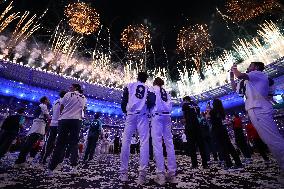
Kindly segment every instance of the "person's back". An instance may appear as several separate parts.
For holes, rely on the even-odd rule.
[[[242,121],[240,117],[235,117],[233,120],[233,129],[242,129]]]
[[[189,102],[185,102],[182,107],[182,109],[186,123],[187,125],[192,126],[199,125],[198,116],[200,112],[200,108],[199,107],[195,102],[191,101]]]
[[[5,130],[3,131],[16,134],[19,132],[20,128],[21,120],[23,119],[22,115],[17,114],[15,115],[11,115],[6,118],[3,123],[1,130]]]
[[[94,135],[99,134],[102,128],[102,123],[100,119],[94,119],[94,120],[89,122],[89,126],[88,137],[92,136],[96,136]]]
[[[73,91],[71,92],[67,92],[63,98],[61,102],[62,105],[64,105],[64,108],[59,119],[60,120],[71,119],[75,119],[82,120],[83,116],[83,112],[85,107],[86,101],[86,100],[85,96],[78,91]]]
[[[139,81],[133,83],[129,83],[127,86],[128,92],[128,102],[126,108],[127,113],[136,113],[140,112],[145,113],[146,111],[146,102],[148,87],[143,83]]]
[[[153,86],[151,89],[151,90],[155,95],[155,104],[153,108],[151,110],[152,115],[154,113],[165,114],[169,114],[171,113],[172,105],[171,97],[167,91],[163,88],[158,86]]]
[[[212,126],[212,129],[219,128],[219,127],[222,128],[223,126],[223,122],[224,116],[220,113],[217,111],[213,109],[213,110],[210,111],[210,118]]]
[[[146,168],[148,164],[149,158],[148,160],[149,146],[149,124],[147,114],[147,108],[146,99],[147,101],[148,88],[145,84],[147,80],[148,76],[146,72],[138,72],[137,82],[129,83],[124,89],[122,97],[121,108],[126,115],[125,125],[122,140],[122,145],[120,157],[121,158],[120,175],[120,179],[123,183],[128,180],[128,166],[130,151],[131,137],[137,129],[140,139],[141,139],[140,152],[143,155],[140,155],[140,163],[138,181],[140,184],[145,183],[146,175]]]

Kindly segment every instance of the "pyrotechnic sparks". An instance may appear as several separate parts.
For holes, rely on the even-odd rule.
[[[0,17],[0,32],[2,32],[11,22],[19,17],[19,12],[10,14],[9,16],[4,19],[4,18],[6,15],[13,7],[12,5],[13,1],[12,1],[3,12]]]
[[[141,52],[146,49],[146,47],[150,44],[151,38],[150,33],[147,26],[141,24],[139,25],[129,25],[127,28],[123,30],[122,34],[121,41],[124,47],[126,47],[130,53],[134,53]]]
[[[110,44],[108,47],[108,53],[99,48],[93,51],[93,56],[91,61],[87,59],[79,59],[77,48],[79,39],[65,31],[57,28],[53,36],[50,50],[43,52],[33,46],[30,51],[27,40],[17,45],[14,49],[14,58],[12,62],[50,73],[57,74],[63,77],[75,79],[79,81],[83,81],[117,90],[121,90],[125,84],[136,80],[138,72],[143,70],[142,64],[145,60],[139,57],[139,60],[128,60],[124,62],[120,62],[119,66],[114,66]],[[240,65],[241,69],[246,68],[250,61],[262,61],[269,63],[280,57],[284,56],[284,37],[279,28],[273,22],[266,22],[260,26],[257,37],[250,40],[244,38],[236,40],[233,47],[234,50],[230,51],[224,50],[222,54],[216,58],[208,58],[211,60],[200,70],[205,77],[201,77],[200,72],[195,69],[189,69],[184,66],[183,70],[179,70],[180,79],[176,82],[171,81],[167,68],[157,68],[154,70],[147,70],[151,77],[149,85],[153,79],[158,76],[165,80],[165,87],[169,90],[176,89],[178,98],[187,95],[198,95],[203,92],[222,86],[228,83],[228,71],[234,62],[240,59],[245,60]],[[189,42],[180,37],[179,42],[181,51],[187,52],[190,51],[190,45],[185,44]],[[16,59],[29,52],[30,54],[26,54],[28,60],[24,63],[19,63]],[[7,40],[5,36],[0,36],[0,49],[5,44]],[[212,45],[210,40],[207,45],[203,45],[201,51],[204,52],[210,47],[206,47]],[[138,50],[140,54],[145,53],[145,49],[147,45],[144,43],[142,50]],[[196,37],[194,40],[196,44],[204,42]],[[194,53],[198,54],[197,47],[192,47]],[[38,59],[42,65],[39,66]]]
[[[283,56],[284,56],[284,36],[281,32],[279,28],[271,21],[267,21],[264,24],[260,25],[261,29],[259,30],[258,31],[258,35],[261,36],[265,43],[269,45],[274,50],[272,51],[277,51],[277,53]]]
[[[230,19],[236,22],[246,21],[252,19],[261,15],[267,12],[269,12],[275,9],[275,8],[279,8],[279,3],[275,0],[261,0],[263,1],[255,0],[228,0],[226,4],[225,3],[226,13]]]
[[[7,47],[8,51],[9,51],[15,47],[18,44],[22,42],[27,40],[33,33],[39,29],[40,29],[40,24],[38,23],[39,21],[43,16],[46,12],[44,14],[37,18],[37,15],[33,15],[30,19],[28,19],[29,13],[27,10],[21,17],[15,29],[12,34],[12,36],[9,41],[7,45]]]
[[[207,25],[196,25],[188,27],[183,27],[180,31],[178,35],[177,42],[177,48],[178,52],[183,54],[187,60],[192,59],[196,65],[196,69],[199,70],[201,65],[201,59],[203,54],[212,47],[212,43],[210,39],[210,35],[208,33],[208,29]]]
[[[259,36],[254,38],[251,40],[243,39],[239,39],[233,42],[233,47],[234,51],[225,51],[218,57],[214,60],[212,60],[207,64],[211,66],[204,67],[203,74],[205,78],[202,80],[196,73],[190,74],[191,70],[189,71],[185,68],[179,71],[180,79],[177,83],[178,88],[179,96],[190,95],[196,95],[201,93],[215,88],[224,85],[228,83],[228,71],[233,64],[235,62],[240,59],[244,60],[239,65],[240,70],[245,71],[251,61],[263,61],[266,65],[274,61],[279,58],[284,56],[284,36],[281,32],[279,28],[272,22],[265,22],[264,24],[260,25],[260,29],[257,31]],[[265,44],[261,43],[262,40]]]
[[[68,23],[73,30],[78,33],[83,34],[89,35],[97,31],[100,25],[100,20],[99,15],[94,8],[93,8],[85,3],[81,2],[76,2],[78,3],[73,3],[68,5],[65,10],[65,15],[68,19]]]
[[[83,38],[82,36],[78,36],[70,35],[67,31],[63,29],[63,30],[60,29],[60,25],[58,25],[53,36],[51,50],[54,54],[56,59],[60,58],[58,57],[65,59],[62,61],[60,61],[64,64],[59,66],[64,70],[73,65],[73,62],[69,60],[71,60],[72,59],[75,52],[79,45],[80,45]]]

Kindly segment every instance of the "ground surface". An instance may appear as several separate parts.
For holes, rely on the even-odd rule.
[[[178,154],[177,159],[178,166],[177,177],[180,182],[176,185],[168,184],[163,187],[159,187],[153,180],[154,176],[154,165],[152,160],[151,162],[148,177],[149,181],[145,186],[139,187],[136,183],[139,158],[137,155],[131,156],[129,176],[130,181],[128,183],[124,184],[120,182],[118,173],[119,165],[119,156],[110,154],[108,155],[99,155],[91,162],[84,165],[80,165],[80,176],[74,177],[68,173],[68,166],[63,166],[60,172],[56,172],[52,178],[46,177],[44,173],[44,167],[29,166],[25,168],[14,168],[13,164],[16,154],[11,154],[9,158],[4,158],[0,164],[0,188],[9,188],[13,189],[18,188],[87,188],[164,188],[224,188],[228,189],[233,188],[237,189],[244,188],[265,188],[280,189],[281,185],[277,181],[278,169],[274,160],[268,165],[265,164],[259,156],[253,156],[254,159],[253,164],[246,165],[244,169],[240,171],[225,171],[216,164],[212,164],[209,170],[204,170],[201,168],[192,170],[190,167],[190,158]]]

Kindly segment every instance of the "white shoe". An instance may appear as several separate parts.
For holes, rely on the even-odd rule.
[[[142,174],[139,174],[137,182],[138,185],[144,185],[146,182],[146,175]]]
[[[253,163],[253,162],[252,158],[245,158],[243,162],[245,164],[249,164]]]
[[[24,163],[16,164],[15,163],[14,168],[24,168],[28,166],[28,165],[25,161]]]
[[[154,179],[155,182],[160,185],[165,185],[166,181],[166,178],[164,174],[163,173],[159,173],[159,175],[158,173]]]
[[[120,181],[125,182],[129,181],[128,180],[128,174],[126,173],[121,173],[119,177]]]
[[[34,158],[32,157],[28,157],[26,161],[26,162],[31,164],[33,162]]]
[[[168,182],[173,184],[177,184],[178,182],[178,181],[175,175],[171,176],[170,175],[167,179]]]
[[[72,167],[72,168],[70,172],[70,174],[75,176],[79,176],[79,170],[78,172],[77,166],[76,166]]]
[[[46,169],[45,174],[47,177],[53,177],[54,173],[52,170],[48,169]]]
[[[30,164],[30,168],[41,169],[43,168],[43,165],[39,163],[32,163],[34,164]]]

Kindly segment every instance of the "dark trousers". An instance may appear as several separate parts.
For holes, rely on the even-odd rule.
[[[87,143],[87,145],[84,156],[84,160],[85,162],[88,158],[88,160],[92,160],[94,155],[96,146],[99,136],[99,132],[91,136],[88,136]]]
[[[52,126],[51,128],[50,126],[48,137],[43,149],[42,162],[43,163],[45,164],[46,163],[46,159],[49,157],[52,152],[54,148],[57,134],[58,127],[56,126]]]
[[[14,139],[16,138],[17,134],[4,131],[1,131],[0,136],[0,159],[7,153]]]
[[[269,160],[269,157],[267,155],[267,147],[265,143],[259,138],[255,138],[257,139],[253,139],[253,142],[255,147],[258,151],[264,160],[267,161]]]
[[[33,133],[29,135],[26,140],[22,147],[19,155],[16,161],[15,160],[15,164],[20,164],[25,162],[26,161],[26,157],[32,149],[34,145],[42,136],[42,135],[37,133]]]
[[[72,119],[67,119],[65,120],[61,120],[59,121],[58,132],[55,149],[54,149],[51,160],[49,164],[49,168],[50,170],[54,170],[57,166],[57,165],[63,161],[65,153],[65,149],[67,148],[67,145],[69,145],[70,151],[70,158],[71,166],[77,166],[78,162],[78,149],[79,137],[81,125],[82,120]]]
[[[115,137],[114,142],[114,154],[119,154],[119,144],[120,146],[119,142],[119,138],[117,137]]]
[[[131,144],[130,147],[130,152],[131,154],[135,154],[136,144]]]
[[[198,129],[199,125],[192,125],[188,126],[187,124],[185,131],[185,135],[186,133],[188,143],[187,148],[189,149],[185,150],[190,153],[192,163],[192,167],[196,167],[198,166],[197,155],[196,151],[198,146],[200,153],[203,167],[207,167],[207,160],[205,151],[204,144],[202,137],[200,128],[199,127]]]
[[[234,129],[235,139],[236,144],[237,146],[240,150],[246,159],[247,158],[251,158],[251,155],[250,150],[246,141],[246,139],[243,132],[242,128],[237,128],[239,129]]]
[[[220,152],[221,153],[223,157],[227,167],[232,167],[232,165],[233,165],[231,160],[230,155],[233,157],[234,161],[237,166],[241,166],[242,165],[238,154],[231,142],[227,131],[225,127],[221,126],[219,126],[213,130],[213,134],[214,134],[218,144]]]

